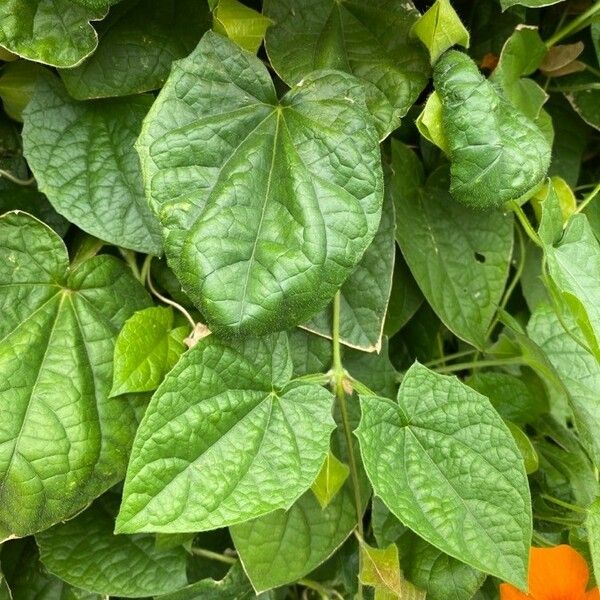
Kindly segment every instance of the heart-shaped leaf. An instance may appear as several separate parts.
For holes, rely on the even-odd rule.
[[[190,57],[175,63],[171,75],[146,118],[138,144],[149,202],[165,228],[167,258],[190,298],[200,308],[213,331],[229,334],[262,334],[295,326],[323,308],[355,267],[377,231],[383,197],[383,180],[376,132],[364,103],[362,87],[355,77],[330,71],[308,77],[278,101],[268,71],[259,59],[217,34],[208,32]]]

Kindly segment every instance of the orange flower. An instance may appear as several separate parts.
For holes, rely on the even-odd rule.
[[[586,592],[589,576],[587,564],[583,557],[571,547],[567,545],[561,545],[551,548],[531,548],[529,563],[529,593],[526,594],[509,584],[504,583],[500,585],[500,600],[600,600],[600,592],[598,587]]]

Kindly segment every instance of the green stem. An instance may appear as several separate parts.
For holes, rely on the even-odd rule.
[[[569,22],[545,42],[546,47],[550,48],[566,37],[567,37],[577,32],[587,26],[593,17],[600,9],[600,0],[591,6],[590,8],[580,15]]]
[[[144,283],[141,277],[140,271],[137,264],[136,255],[133,251],[123,248],[119,248],[119,252],[127,264],[130,268],[135,277],[143,284]]]
[[[586,514],[587,512],[585,509],[579,506],[571,504],[547,494],[541,494],[540,497],[550,502],[568,510],[579,513]]]
[[[445,364],[448,360],[449,361],[471,355],[476,353],[478,351],[475,349],[471,349],[445,355],[443,358],[438,358],[424,363],[424,366],[429,367],[434,367],[441,364]]]
[[[551,542],[536,532],[534,531],[532,534],[532,541],[539,545],[537,546],[546,547],[551,547],[555,546],[555,544]]]
[[[579,521],[572,519],[565,519],[558,517],[534,515],[534,519],[540,521],[563,525],[567,527],[572,527],[581,525],[581,521]]]
[[[7,171],[0,169],[0,177],[8,180],[18,185],[25,186],[30,186],[35,182],[35,178],[33,176],[28,179],[24,180],[19,178]]]
[[[600,77],[600,70],[588,64],[585,64],[585,69],[589,72],[596,76],[596,77]]]
[[[441,374],[446,373],[450,373],[474,368],[478,368],[498,366],[524,364],[520,358],[506,358],[504,359],[493,359],[478,361],[474,361],[459,363],[435,369],[436,372]]]
[[[512,201],[510,204],[512,209],[516,215],[522,226],[525,232],[528,236],[538,247],[543,248],[543,244],[537,233],[529,221],[521,206],[519,206],[516,202]]]
[[[223,564],[233,565],[237,563],[237,559],[229,556],[208,550],[201,548],[192,547],[191,550],[192,554],[220,562],[225,563]]]
[[[595,185],[595,186],[591,192],[586,195],[580,204],[579,204],[574,212],[579,213],[583,211],[598,194],[599,196],[600,188],[600,182]]]
[[[317,582],[312,580],[306,579],[300,579],[297,583],[307,588],[315,591],[321,596],[322,600],[328,600],[333,597],[334,597],[340,600],[343,600],[343,596],[335,590],[328,588]]]
[[[354,452],[352,434],[344,385],[345,372],[342,365],[341,356],[340,329],[340,291],[338,290],[333,301],[332,337],[333,351],[333,361],[332,368],[333,380],[332,384],[340,409],[343,429],[347,448],[357,521],[357,533],[362,538],[364,533],[362,519],[362,502],[359,484],[357,464]],[[362,600],[363,596],[362,584],[359,578],[358,583],[358,600]],[[361,559],[359,554],[359,573],[361,568]]]

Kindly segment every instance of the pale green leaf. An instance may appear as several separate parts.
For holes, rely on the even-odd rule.
[[[376,132],[364,105],[363,89],[356,77],[336,72],[321,72],[308,77],[278,101],[268,71],[261,61],[218,34],[209,31],[189,58],[176,62],[167,82],[147,116],[138,144],[149,202],[166,230],[166,254],[184,289],[205,316],[212,331],[231,334],[262,334],[297,325],[324,308],[357,264],[378,230],[383,198],[383,180]]]
[[[512,435],[522,457],[526,472],[528,475],[533,473],[539,469],[539,458],[535,449],[530,439],[520,427],[508,420],[506,424]]]
[[[0,45],[23,58],[59,67],[72,67],[77,65],[95,50],[98,42],[97,34],[90,22],[104,17],[106,12],[106,3],[99,7],[89,7],[78,5],[68,0],[4,0],[0,5]]]
[[[43,529],[72,515],[123,477],[133,434],[137,425],[136,409],[143,405],[143,398],[109,399],[113,352],[118,332],[128,317],[149,304],[149,297],[122,262],[108,255],[97,256],[70,270],[66,248],[61,239],[45,225],[25,214],[7,213],[0,220],[0,410],[3,416],[0,437],[0,540],[12,535],[23,536]]]
[[[398,548],[395,544],[391,544],[383,549],[372,547],[364,542],[360,542],[361,562],[361,570],[358,574],[362,584],[377,588],[381,588],[386,591],[395,594],[391,597],[400,597],[402,584],[402,578],[400,569]]]
[[[267,29],[272,23],[269,18],[236,0],[219,0],[214,10],[213,17],[213,30],[223,34],[249,52],[256,53],[261,45]]]
[[[411,194],[395,194],[397,218],[396,237],[404,256],[416,281],[428,302],[445,325],[459,337],[479,348],[485,347],[488,328],[499,304],[509,271],[513,240],[512,216],[500,211],[478,211],[453,201],[448,191],[446,170],[436,170],[422,188]],[[403,182],[398,179],[396,186],[401,189]]]
[[[500,207],[507,201],[521,198],[543,181],[550,162],[550,146],[543,132],[529,119],[498,93],[494,85],[483,77],[474,61],[465,54],[451,49],[441,57],[434,69],[434,84],[442,103],[442,119],[443,129],[448,142],[451,161],[451,181],[450,190],[455,199],[465,204],[480,208]]]
[[[464,26],[449,0],[436,0],[434,4],[423,14],[413,26],[411,32],[421,40],[429,50],[432,64],[436,62],[440,55],[448,49],[455,45],[459,45],[469,48],[469,32]]]
[[[311,0],[266,0],[262,11],[275,22],[267,31],[265,43],[268,56],[275,70],[288,85],[295,85],[316,69],[328,68],[346,71],[364,80],[366,85],[369,108],[377,119],[382,137],[397,127],[401,119],[416,100],[427,83],[429,75],[429,63],[426,51],[417,40],[410,39],[409,32],[419,15],[410,0],[372,0],[365,2],[358,0],[326,0],[315,3]]]
[[[23,133],[24,153],[35,176],[40,190],[44,192],[56,210],[85,231],[103,240],[123,247],[154,254],[161,253],[161,236],[159,224],[148,209],[144,195],[139,165],[133,144],[145,115],[152,102],[150,95],[83,103],[72,100],[58,80],[45,78],[38,81],[36,91],[25,112]]]
[[[532,316],[527,327],[528,333],[532,340],[537,343],[546,355],[563,382],[567,392],[569,401],[582,442],[594,460],[596,465],[600,464],[600,397],[598,393],[600,386],[600,365],[597,360],[577,343],[563,328],[555,313],[548,306],[540,305]],[[577,326],[568,318],[567,323],[573,336],[577,332]]]
[[[312,384],[287,384],[293,371],[286,334],[279,334],[271,337],[228,344],[212,335],[205,338],[183,356],[154,395],[136,435],[125,485],[123,501],[116,528],[120,533],[148,531],[161,532],[179,532],[207,530],[242,522],[280,508],[289,508],[314,481],[329,449],[329,437],[335,425],[331,415],[332,395],[322,387]]]
[[[419,131],[423,137],[442,150],[444,154],[449,155],[450,150],[448,141],[443,128],[442,119],[442,105],[439,94],[435,91],[429,95],[421,113],[420,113],[416,120],[416,124]]]
[[[596,581],[600,581],[600,497],[588,508],[588,512],[585,523],[587,530],[593,569]]]
[[[349,474],[349,466],[342,462],[330,451],[327,456],[323,465],[311,487],[311,490],[321,506],[324,510],[328,506],[338,493],[348,478]]]
[[[146,534],[130,536],[113,534],[114,522],[120,500],[117,496],[105,495],[78,516],[66,523],[57,525],[36,535],[41,561],[51,573],[74,586],[106,596],[144,597],[167,593],[182,587],[187,583],[186,571],[187,553],[183,547],[162,550],[155,547],[154,536]]]
[[[159,307],[150,307],[134,314],[125,324],[117,339],[114,356],[114,371],[111,397],[130,392],[154,391],[177,361],[186,348],[184,341],[189,332],[189,327],[184,326],[173,328],[173,312],[171,308]]]
[[[340,341],[348,346],[368,352],[381,352],[384,323],[391,292],[395,255],[395,217],[392,196],[388,187],[385,197],[378,231],[356,268],[340,288]],[[301,326],[310,331],[331,339],[332,325],[332,307],[329,306]]]
[[[97,50],[76,68],[60,70],[60,75],[71,96],[79,100],[135,94],[159,88],[167,78],[173,61],[187,55],[197,44],[201,36],[210,27],[210,14],[205,3],[197,0],[126,0],[111,10],[107,18],[96,25],[99,41]]]
[[[364,465],[375,492],[401,521],[434,546],[468,564],[520,587],[525,587],[528,554],[531,537],[531,508],[528,484],[520,454],[510,433],[488,400],[455,378],[436,374],[417,363],[405,374],[396,402],[384,398],[361,396],[362,418],[357,433]]]
[[[540,8],[546,6],[548,6],[562,2],[564,0],[499,0],[503,10],[505,10],[515,5],[519,5],[524,6],[530,8]]]
[[[36,81],[38,76],[47,74],[48,70],[38,64],[22,60],[18,60],[4,65],[0,74],[0,97],[5,111],[7,115],[16,120],[22,122],[22,112],[32,97]]]

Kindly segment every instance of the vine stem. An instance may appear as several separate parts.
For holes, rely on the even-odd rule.
[[[361,539],[364,537],[362,518],[362,503],[358,477],[357,465],[353,445],[352,434],[344,385],[345,373],[342,363],[341,356],[340,329],[340,313],[341,295],[339,289],[333,299],[332,339],[333,361],[332,370],[333,380],[332,384],[340,409],[343,429],[347,447],[357,520],[357,532]],[[358,600],[363,600],[362,582],[359,577],[357,594]],[[362,567],[362,558],[359,550],[359,573]]]
[[[555,45],[563,39],[587,26],[592,17],[600,10],[600,0],[593,4],[590,8],[577,17],[572,20],[552,36],[545,42],[546,47],[550,48]]]
[[[564,501],[547,494],[541,494],[540,497],[556,505],[576,513],[586,514],[587,510],[581,507]]]
[[[436,373],[450,373],[475,368],[522,364],[522,360],[519,358],[508,358],[504,359],[494,359],[478,361],[473,361],[455,364],[443,367],[435,368]]]
[[[522,226],[525,232],[528,236],[538,247],[543,248],[543,244],[539,236],[531,224],[529,220],[524,212],[522,208],[519,204],[512,200],[510,203],[512,209],[516,215]]]
[[[0,176],[18,185],[24,186],[28,186],[32,185],[35,181],[35,177],[31,177],[25,180],[19,178],[7,171],[0,169]]]
[[[599,194],[600,190],[600,182],[595,185],[595,186],[591,192],[586,195],[581,203],[577,207],[574,212],[578,213],[582,212],[591,201]]]
[[[193,547],[191,549],[192,554],[220,562],[230,565],[234,565],[238,562],[236,558],[201,548]]]
[[[448,354],[441,358],[434,359],[423,364],[425,365],[423,366],[435,368],[438,365],[445,363],[452,360],[465,357],[477,353],[477,349],[470,349],[450,354]]]

